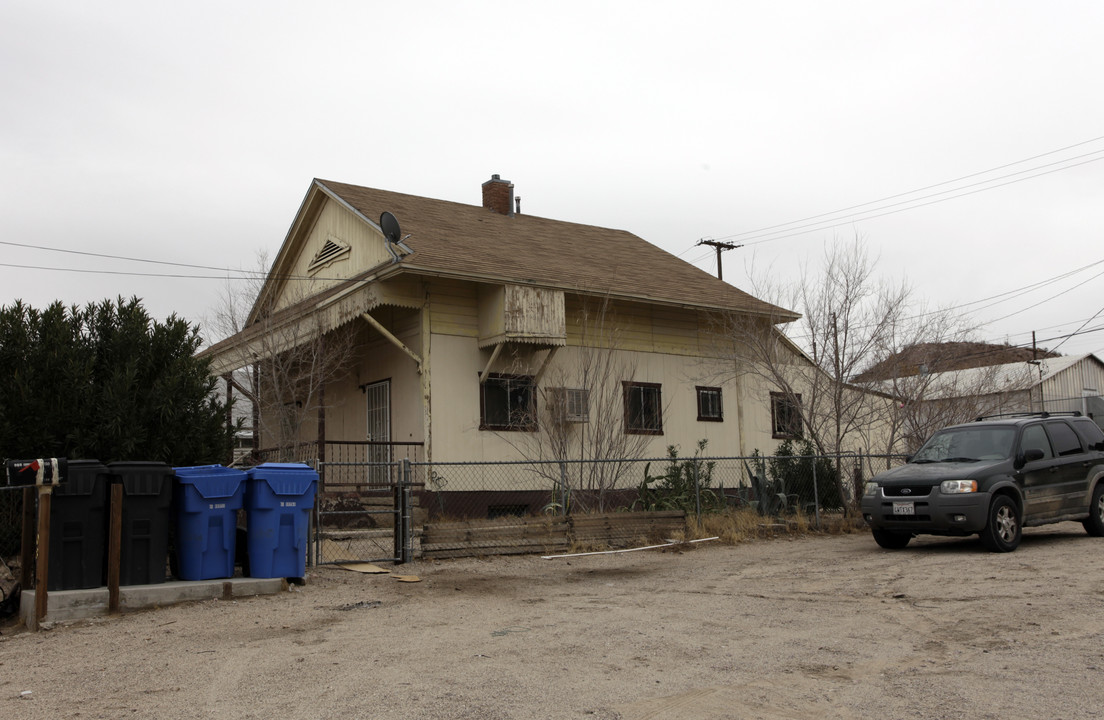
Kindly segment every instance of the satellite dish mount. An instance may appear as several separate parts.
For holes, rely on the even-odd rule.
[[[409,234],[403,238],[398,220],[392,213],[385,211],[380,216],[379,225],[386,241],[386,248],[393,258],[392,262],[399,262],[402,257],[413,252],[411,248],[405,244],[405,240],[411,236]]]

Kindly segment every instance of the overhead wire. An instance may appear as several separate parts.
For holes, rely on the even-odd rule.
[[[766,233],[767,236],[756,236],[742,240],[744,245],[755,245],[782,239],[786,239],[819,231],[833,229],[858,222],[871,220],[952,200],[1043,176],[1093,162],[1104,160],[1104,155],[1076,164],[1039,173],[1031,176],[993,185],[922,203],[912,204],[908,206],[874,214],[865,214],[860,217],[856,216],[831,221],[793,228],[796,232],[783,231],[789,234]],[[947,193],[938,193],[933,195],[925,196],[906,203],[897,203],[884,207],[893,207],[941,195]],[[875,212],[883,208],[876,208],[868,212]],[[1102,149],[1099,153],[1104,153]]]
[[[809,216],[796,220],[722,236],[716,239],[722,240],[733,239],[755,240],[760,237],[779,234],[790,231],[782,228],[799,229],[790,227],[806,222],[843,214],[857,209],[924,192],[928,190],[956,183],[1009,168],[1072,149],[1104,140],[1104,135],[1060,148],[1002,165],[926,186],[912,190],[861,203],[832,211]],[[990,183],[1002,179],[1069,162],[1073,160],[1089,157],[1104,152],[1104,150],[1099,150],[1030,168],[976,183],[951,189],[923,197],[897,203],[885,207],[893,207],[900,204],[905,204],[928,198],[959,191],[967,188]],[[1086,163],[1079,163],[1028,177],[1019,180],[1025,180],[1077,166]],[[872,212],[883,208],[875,208],[862,213]],[[1095,158],[1085,162],[1093,162],[1103,158]],[[823,225],[821,221],[812,225]],[[1003,186],[994,184],[993,188]],[[812,226],[800,226],[803,228]],[[954,199],[953,197],[944,200]]]

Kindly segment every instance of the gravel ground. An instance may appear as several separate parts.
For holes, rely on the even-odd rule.
[[[705,543],[683,551],[654,551],[551,560],[532,557],[414,563],[396,571],[419,576],[419,583],[328,568],[312,571],[307,585],[276,596],[190,604],[59,626],[36,634],[5,626],[0,635],[0,718],[593,718],[608,719],[725,718],[1090,718],[1104,716],[1104,541],[1088,537],[1077,523],[1027,530],[1020,550],[1004,555],[985,553],[975,540],[919,539],[902,552],[881,551],[867,534],[768,540],[731,547]]]

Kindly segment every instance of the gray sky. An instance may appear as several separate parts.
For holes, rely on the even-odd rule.
[[[1085,327],[1059,349],[1070,354],[1104,351],[1104,98],[1102,92],[1104,5],[1097,0],[1040,2],[819,2],[365,2],[64,2],[9,0],[0,7],[0,242],[219,268],[255,268],[258,249],[276,253],[313,176],[478,205],[481,185],[494,172],[514,182],[526,214],[628,230],[714,273],[714,252],[694,244],[706,237],[746,244],[724,255],[724,278],[747,290],[746,263],[788,278],[836,239],[862,235],[887,280],[907,279],[931,305],[959,306],[983,323],[980,340],[1045,343]],[[20,298],[37,307],[137,294],[157,318],[175,313],[198,322],[209,316],[225,280],[107,273],[225,276],[227,272],[107,259],[0,244],[0,304]],[[755,231],[848,208],[822,222],[767,236]]]

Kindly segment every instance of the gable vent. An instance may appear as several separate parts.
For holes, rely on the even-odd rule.
[[[350,250],[349,245],[331,236],[326,241],[324,245],[311,262],[308,268],[308,272],[314,272],[331,264],[339,259],[342,259],[349,254]]]

